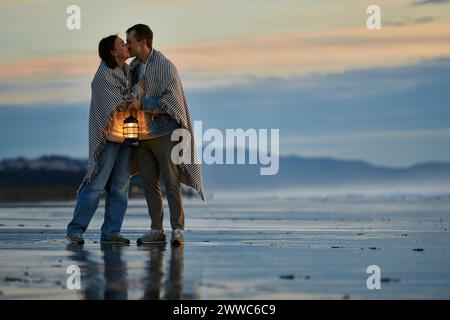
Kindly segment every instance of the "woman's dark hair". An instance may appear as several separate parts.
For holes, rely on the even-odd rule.
[[[115,47],[115,41],[118,36],[119,35],[110,35],[110,36],[103,38],[99,43],[98,49],[100,58],[106,63],[108,67],[113,69],[117,67],[117,64],[114,57],[111,53],[111,51],[113,51]]]
[[[152,47],[153,37],[153,33],[149,26],[148,26],[144,24],[136,24],[128,29],[126,32],[128,35],[131,31],[135,30],[135,36],[137,41],[141,41],[141,40],[145,39],[147,46],[147,47],[151,48]]]

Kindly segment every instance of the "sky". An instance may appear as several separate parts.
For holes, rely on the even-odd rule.
[[[99,63],[97,48],[100,38],[115,33],[124,38],[126,29],[136,23],[147,23],[154,31],[154,46],[172,60],[178,68],[184,85],[193,120],[202,120],[204,128],[280,129],[280,154],[364,160],[376,165],[400,167],[427,161],[450,161],[450,1],[412,0],[279,0],[248,0],[68,1],[19,1],[5,0],[0,3],[0,120],[0,158],[23,156],[36,157],[46,154],[54,154],[85,158],[88,152],[87,126],[90,96],[90,83]],[[366,27],[367,7],[372,4],[380,6],[382,26],[380,30],[370,30]],[[67,7],[74,4],[81,8],[81,30],[70,30],[66,27]]]

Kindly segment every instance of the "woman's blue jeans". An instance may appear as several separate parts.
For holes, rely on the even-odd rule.
[[[72,220],[67,227],[67,233],[84,233],[87,229],[90,222],[98,207],[101,195],[104,189],[106,192],[104,221],[101,230],[103,238],[120,233],[128,202],[129,180],[132,152],[132,148],[120,143],[111,142],[107,141],[105,146],[99,157],[98,175],[89,183],[85,183],[79,191],[77,201]]]

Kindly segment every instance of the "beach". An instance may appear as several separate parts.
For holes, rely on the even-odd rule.
[[[0,299],[446,299],[450,299],[450,198],[448,194],[426,195],[394,195],[379,196],[349,195],[306,197],[229,197],[208,199],[205,205],[196,199],[185,199],[186,225],[185,244],[179,248],[168,245],[137,246],[135,240],[150,227],[145,200],[130,200],[123,227],[123,234],[133,240],[129,246],[101,245],[99,231],[103,217],[103,207],[99,208],[85,236],[86,242],[84,246],[69,245],[65,238],[65,228],[72,215],[74,202],[20,203],[0,205]],[[381,289],[369,289],[367,268],[374,265],[380,267]],[[80,288],[67,287],[72,268],[80,270]],[[164,228],[170,240],[169,211],[165,202]]]

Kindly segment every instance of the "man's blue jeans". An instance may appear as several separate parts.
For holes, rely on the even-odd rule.
[[[89,183],[84,183],[79,192],[72,220],[67,227],[67,233],[84,233],[87,229],[90,222],[98,206],[102,191],[106,189],[105,210],[104,222],[101,228],[102,238],[117,234],[120,232],[128,202],[129,177],[132,153],[132,148],[127,147],[120,143],[111,142],[107,141],[105,147],[100,155],[98,173],[96,177]]]

